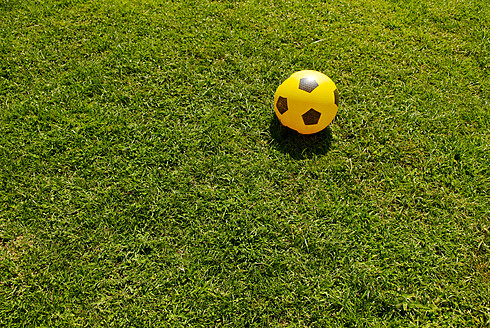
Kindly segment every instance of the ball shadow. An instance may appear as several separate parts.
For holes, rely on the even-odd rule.
[[[281,152],[289,154],[293,159],[305,159],[310,158],[316,155],[323,155],[330,151],[333,138],[332,137],[330,126],[317,133],[309,135],[303,135],[293,130],[282,125],[277,117],[273,115],[269,126],[270,134],[273,140],[272,145]]]

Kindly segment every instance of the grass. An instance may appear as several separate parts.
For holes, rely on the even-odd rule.
[[[97,1],[57,0],[35,1],[1,0],[0,9],[0,325],[7,327],[130,327],[170,326],[279,327],[487,327],[490,323],[489,90],[489,8],[485,1],[338,1],[333,3],[268,1]],[[341,106],[333,125],[315,136],[300,136],[280,126],[272,110],[272,97],[277,86],[294,71],[313,68],[330,76],[339,87]]]

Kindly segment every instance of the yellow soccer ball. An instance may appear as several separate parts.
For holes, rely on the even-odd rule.
[[[327,76],[319,72],[311,70],[302,70],[294,73],[277,88],[274,98],[274,107],[276,115],[282,124],[302,134],[311,134],[319,132],[328,126],[335,117],[339,107],[339,95],[338,90],[334,82]]]

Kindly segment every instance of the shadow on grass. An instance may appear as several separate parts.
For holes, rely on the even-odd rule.
[[[330,151],[332,140],[331,130],[329,126],[323,130],[315,134],[309,135],[303,135],[282,125],[276,116],[274,115],[271,120],[270,127],[270,134],[273,140],[273,146],[280,151],[288,154],[295,159],[303,159],[310,158],[315,155],[323,155]]]

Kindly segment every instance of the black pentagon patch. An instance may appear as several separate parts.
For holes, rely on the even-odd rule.
[[[300,89],[309,93],[311,93],[314,89],[318,87],[319,85],[315,80],[315,79],[311,77],[308,77],[300,79],[299,88]]]
[[[334,91],[335,103],[337,106],[338,108],[339,106],[339,94],[338,89],[335,89]]]
[[[302,115],[303,120],[305,125],[312,125],[317,124],[320,118],[321,114],[321,113],[312,108]]]
[[[288,109],[287,98],[281,97],[279,97],[277,101],[276,106],[280,114],[284,114]]]

